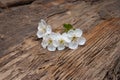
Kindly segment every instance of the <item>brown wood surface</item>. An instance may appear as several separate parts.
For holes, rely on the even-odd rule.
[[[120,80],[120,0],[0,0],[0,80]],[[84,46],[79,46],[79,48],[75,50],[71,50],[67,48],[65,50],[61,51],[50,52],[40,46],[41,40],[38,40],[36,36],[37,29],[37,25],[41,18],[45,19],[51,25],[53,29],[62,29],[62,23],[71,23],[74,27],[82,29],[84,33],[84,37],[88,40]]]

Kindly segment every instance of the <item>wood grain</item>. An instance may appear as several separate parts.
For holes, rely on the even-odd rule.
[[[118,64],[118,67],[120,67],[118,63],[119,63],[120,53],[119,48],[120,50],[120,30],[119,32],[120,26],[120,19],[113,19],[109,21],[107,21],[97,26],[93,29],[91,30],[89,34],[85,34],[86,39],[87,37],[87,42],[85,46],[82,46],[80,47],[76,50],[71,50],[67,49],[63,51],[50,52],[41,48],[40,44],[39,46],[39,41],[36,41],[34,38],[36,37],[30,37],[25,40],[22,44],[17,47],[11,52],[7,55],[1,58],[0,61],[0,76],[1,80],[16,80],[20,79],[25,80],[32,80],[36,79],[45,80],[68,80],[70,79],[81,80],[79,79],[83,80],[87,79],[92,80],[100,80],[104,79],[108,72],[111,68],[110,66],[117,64]]]
[[[120,0],[114,0],[105,1],[99,0],[99,3],[95,0],[90,0],[91,3],[96,2],[93,4],[89,4],[88,0],[86,0],[87,2],[80,0],[47,0],[44,1],[40,0],[36,0],[31,3],[26,5],[25,5],[14,7],[7,6],[11,9],[10,10],[4,9],[5,10],[0,13],[0,24],[3,26],[0,26],[0,56],[1,54],[0,61],[0,80],[119,80],[120,78],[120,22],[120,18],[118,12],[119,14],[118,1]],[[65,23],[69,23],[73,24],[74,27],[82,29],[84,33],[84,37],[88,40],[84,46],[79,46],[79,48],[75,50],[71,50],[67,48],[65,50],[61,51],[50,52],[45,49],[42,48],[40,44],[42,40],[38,40],[35,34],[36,34],[37,29],[37,25],[40,19],[40,18],[44,18],[50,24],[51,24],[53,29],[57,28],[62,29],[62,24]],[[110,13],[109,10],[113,10],[113,8],[109,7],[112,4],[116,13]],[[11,0],[10,2],[15,4],[15,0]],[[3,3],[6,5],[7,1]]]

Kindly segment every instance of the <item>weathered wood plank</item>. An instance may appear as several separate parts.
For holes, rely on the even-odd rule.
[[[34,1],[36,0],[0,0],[0,2],[4,5],[0,6],[0,8],[13,7],[17,7],[18,6],[30,4]]]
[[[89,4],[84,2],[85,1],[78,1],[80,0],[70,3],[72,2],[68,0],[68,2],[63,0],[54,0],[46,1],[36,0],[38,1],[34,1],[33,4],[10,8],[9,10],[7,9],[0,14],[0,25],[1,23],[0,30],[0,46],[3,46],[1,47],[0,48],[0,55],[7,53],[6,50],[7,52],[9,48],[20,43],[27,35],[35,33],[37,28],[36,28],[38,23],[41,17],[45,19],[56,28],[59,24],[60,27],[63,23],[68,23],[77,24],[74,26],[79,26],[85,31],[90,31],[87,29],[90,29],[96,25],[97,24],[101,22],[102,14],[99,17],[99,10],[100,12],[101,8],[104,8],[104,6],[111,4],[117,1],[118,0],[112,0],[109,2],[105,1],[98,4],[92,5]],[[52,20],[57,20],[55,25],[54,22]],[[14,4],[14,0],[11,3],[13,2]],[[52,21],[49,21],[50,20]],[[18,36],[20,37],[17,37]]]
[[[0,15],[0,54],[6,54],[3,56],[1,56],[0,61],[0,80],[119,80],[120,78],[120,68],[120,31],[120,18],[118,12],[119,14],[119,0],[114,0],[104,1],[100,0],[101,2],[92,5],[83,1],[75,0],[51,0],[47,1],[41,0],[37,0],[33,2],[31,3],[33,4],[19,6],[15,7],[7,7],[10,8],[9,12],[6,8],[5,11],[1,12]],[[61,29],[63,23],[69,23],[73,24],[76,28],[80,28],[82,29],[87,40],[87,42],[85,46],[80,46],[77,50],[73,50],[65,49],[64,51],[60,51],[50,52],[45,49],[42,48],[40,44],[41,40],[40,41],[36,38],[35,34],[37,30],[37,22],[38,24],[40,18],[43,18],[47,20],[49,24],[51,24],[53,29],[57,28]],[[113,5],[114,8],[115,14],[109,11],[109,10],[113,10],[114,9],[110,7],[108,6]],[[97,1],[95,0],[91,0],[91,1],[95,2]],[[104,14],[108,15],[109,16],[104,16]],[[110,19],[108,20],[102,20],[104,19]],[[9,1],[13,1],[14,3],[14,0]]]
[[[119,53],[120,45],[120,23],[120,19],[112,19],[112,20],[104,22],[93,29],[91,30],[89,34],[87,34],[83,35],[87,38],[87,42],[85,46],[80,47],[76,50],[71,50],[67,49],[64,51],[62,51],[50,52],[41,48],[38,41],[35,41],[34,37],[30,37],[24,41],[24,43],[19,46],[18,45],[18,50],[17,48],[13,49],[13,52],[11,52],[7,55],[1,58],[0,61],[0,74],[1,80],[11,80],[9,79],[16,80],[20,79],[24,80],[29,79],[27,80],[32,80],[36,79],[45,80],[70,80],[68,79],[77,80],[83,80],[87,79],[92,80],[100,80],[104,79],[105,75],[107,75],[108,71],[111,70],[110,66],[113,65],[114,65],[120,61],[115,61],[118,60],[120,57],[120,51]]]

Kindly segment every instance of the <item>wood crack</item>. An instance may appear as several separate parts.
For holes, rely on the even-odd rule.
[[[14,7],[22,6],[29,5],[36,0],[17,0],[19,1],[8,2],[4,4],[5,3],[0,2],[0,8],[6,9]]]

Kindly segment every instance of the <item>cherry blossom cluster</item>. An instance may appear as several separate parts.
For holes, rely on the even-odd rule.
[[[44,49],[46,48],[50,51],[61,50],[63,50],[67,47],[71,49],[77,49],[79,45],[84,45],[86,41],[86,40],[82,35],[83,33],[81,29],[71,29],[66,32],[62,33],[63,34],[59,33],[52,32],[52,30],[51,26],[46,23],[46,20],[45,22],[42,18],[39,24],[38,27],[38,29],[37,34],[36,34],[38,38],[42,38],[42,40],[41,44]]]

